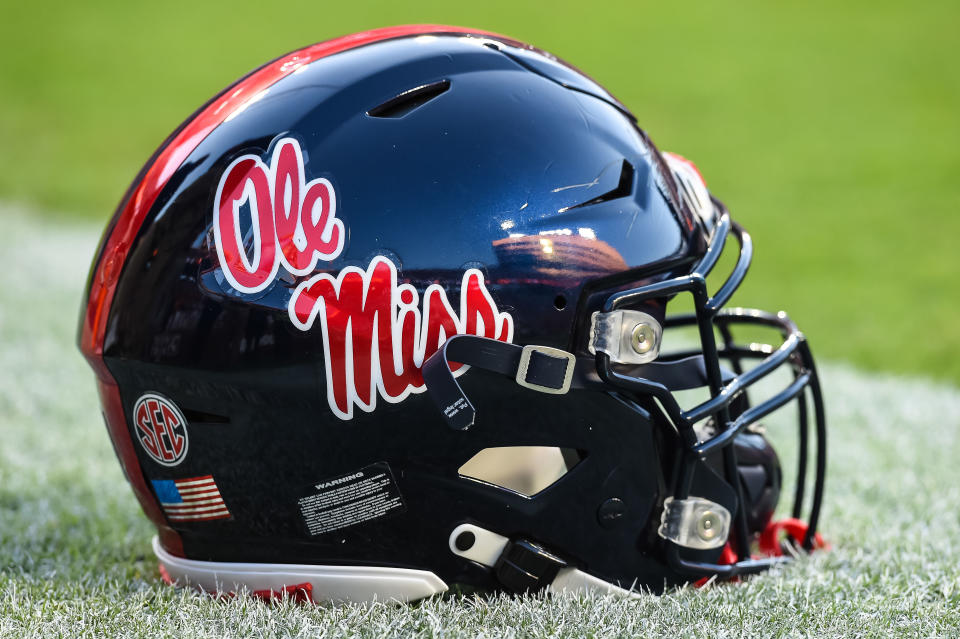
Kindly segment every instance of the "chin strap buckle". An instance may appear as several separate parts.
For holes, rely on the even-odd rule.
[[[573,384],[577,360],[575,355],[560,349],[535,345],[522,346],[473,335],[454,335],[445,341],[438,350],[425,361],[422,368],[423,379],[432,398],[449,426],[457,430],[464,430],[472,426],[475,420],[476,410],[464,393],[450,367],[450,362],[473,366],[511,377],[520,386],[543,393],[566,394]]]
[[[517,384],[526,388],[549,394],[566,394],[570,388],[576,364],[576,355],[563,350],[549,347],[534,345],[523,346],[515,378]]]

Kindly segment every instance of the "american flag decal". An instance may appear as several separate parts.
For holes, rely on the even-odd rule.
[[[203,521],[231,517],[212,475],[197,477],[174,480],[152,480],[154,490],[166,515],[171,522],[184,521]]]

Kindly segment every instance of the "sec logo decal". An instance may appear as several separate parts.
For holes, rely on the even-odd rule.
[[[147,393],[140,397],[133,410],[135,435],[145,451],[156,462],[165,466],[175,466],[181,463],[187,454],[188,446],[187,422],[182,413],[172,401],[156,393]]]

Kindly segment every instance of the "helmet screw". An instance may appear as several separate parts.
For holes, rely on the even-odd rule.
[[[597,518],[600,525],[605,528],[610,528],[619,524],[626,513],[626,505],[620,498],[610,498],[603,502],[598,509],[597,514]]]
[[[651,351],[656,346],[656,334],[653,328],[648,323],[638,323],[634,328],[632,332],[631,343],[635,352],[642,355]]]
[[[697,523],[696,531],[699,537],[705,541],[710,541],[716,538],[722,527],[720,520],[717,514],[710,510],[706,510],[701,513]]]

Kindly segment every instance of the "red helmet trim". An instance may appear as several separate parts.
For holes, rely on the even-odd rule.
[[[127,427],[118,386],[103,360],[105,330],[117,284],[129,251],[149,211],[173,174],[208,135],[231,115],[246,106],[251,99],[294,71],[321,58],[362,46],[386,40],[417,35],[451,33],[489,36],[517,46],[525,45],[495,33],[452,26],[426,24],[388,27],[356,33],[305,47],[270,62],[227,88],[192,117],[159,150],[133,186],[114,221],[108,228],[102,251],[91,275],[88,298],[79,339],[81,351],[96,373],[105,417],[117,453],[128,479],[146,514],[157,525],[164,548],[176,555],[184,556],[181,537],[168,524],[146,483]]]

